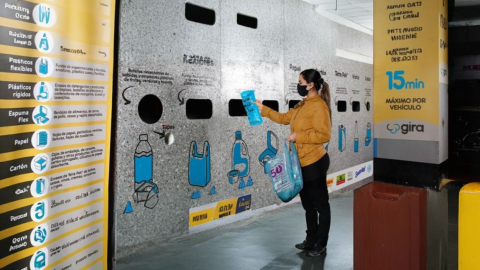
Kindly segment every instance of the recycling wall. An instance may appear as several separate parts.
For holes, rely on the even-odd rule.
[[[331,193],[341,192],[369,181],[373,172],[373,116],[372,111],[373,65],[336,56],[337,49],[368,56],[373,56],[372,36],[333,22],[315,12],[313,6],[302,1],[290,0],[236,1],[232,0],[156,1],[121,1],[120,7],[118,87],[115,141],[115,166],[114,170],[115,193],[115,257],[121,258],[153,243],[192,232],[215,223],[271,206],[281,204],[272,189],[272,184],[263,167],[265,159],[283,152],[283,141],[289,133],[289,127],[276,124],[265,118],[262,125],[251,127],[238,108],[240,93],[253,88],[258,99],[267,101],[284,113],[301,97],[295,92],[300,70],[316,68],[330,85],[332,100],[332,137],[328,147],[331,163],[327,182]]]

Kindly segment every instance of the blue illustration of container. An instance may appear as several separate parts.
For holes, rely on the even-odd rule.
[[[46,254],[42,251],[38,251],[35,256],[36,256],[34,260],[34,268],[37,269],[43,269],[46,265]]]
[[[366,135],[365,142],[365,146],[369,146],[369,145],[371,141],[372,135],[371,128],[371,124],[370,121],[367,125]]]
[[[227,177],[228,175],[229,183],[232,184],[233,184],[238,182],[238,178],[239,172],[238,170],[230,170],[232,171],[228,172]]]
[[[254,90],[252,90],[242,91],[241,96],[242,100],[249,122],[250,125],[253,126],[259,125],[263,123],[263,120],[261,116],[260,112],[258,108],[253,102],[256,102]]]
[[[249,159],[250,157],[248,152],[248,148],[246,144],[242,139],[242,135],[241,131],[236,131],[235,136],[235,142],[233,148],[233,165],[232,170],[236,170],[240,173],[238,173],[238,177],[241,178],[245,177],[249,175]]]
[[[338,128],[338,137],[339,135],[338,145],[339,151],[343,152],[345,150],[346,146],[346,130],[345,126],[341,125],[339,125]]]
[[[148,135],[143,133],[140,137],[140,141],[136,148],[135,153],[134,161],[135,171],[135,189],[136,191],[146,183],[153,183],[153,152],[151,146],[148,141]],[[155,185],[154,193],[158,192]]]
[[[45,189],[45,179],[43,178],[41,178],[36,180],[36,193],[40,195],[44,193]]]
[[[279,142],[278,138],[274,132],[268,131],[267,134],[267,149],[266,149],[260,154],[259,159],[260,164],[264,167],[264,173],[267,174],[267,171],[265,166],[266,162],[267,162],[272,159],[275,158],[278,151],[278,147]],[[275,148],[272,144],[272,135],[275,139],[275,143],[276,145]]]
[[[134,157],[134,186],[135,190],[134,197],[135,203],[144,202],[144,206],[147,208],[152,209],[156,206],[158,202],[158,198],[159,190],[157,184],[153,182],[153,152],[151,146],[148,141],[148,134],[140,134],[140,140],[135,150]]]
[[[358,127],[358,123],[359,122],[355,121],[355,125],[354,142],[354,152],[358,152],[359,150],[359,140]]]

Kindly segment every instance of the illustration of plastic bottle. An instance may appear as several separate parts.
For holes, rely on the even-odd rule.
[[[236,131],[235,136],[235,142],[233,148],[233,166],[232,170],[238,170],[239,172],[238,177],[242,178],[248,176],[249,174],[249,156],[248,149],[246,144],[242,139],[242,135],[241,131]]]
[[[359,150],[359,140],[358,127],[358,123],[359,122],[355,121],[355,125],[354,142],[354,152],[358,152]]]
[[[258,108],[253,102],[256,100],[254,90],[246,90],[248,91],[243,91],[241,94],[242,102],[247,113],[248,120],[250,125],[253,126],[259,125],[263,123],[263,120],[261,116],[260,112]]]
[[[338,137],[339,135],[338,145],[339,151],[342,152],[345,150],[346,146],[346,130],[345,126],[341,125],[339,125],[338,128]]]
[[[371,141],[372,136],[371,131],[371,124],[370,121],[367,125],[366,135],[365,142],[365,146],[369,146],[369,145]]]
[[[145,182],[152,182],[153,178],[153,154],[151,146],[148,141],[148,135],[143,133],[140,137],[140,141],[137,146],[135,152],[134,164],[135,168],[135,188],[136,192]]]

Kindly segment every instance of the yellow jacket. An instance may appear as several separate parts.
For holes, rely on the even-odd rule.
[[[291,133],[296,133],[296,141],[295,145],[297,150],[301,166],[304,167],[314,163],[324,156],[328,152],[324,149],[323,144],[330,141],[331,133],[331,128],[330,113],[327,104],[318,94],[317,96],[306,98],[298,104],[295,108],[291,109],[286,113],[279,113],[264,105],[260,115],[267,117],[277,123],[286,125],[290,124]]]

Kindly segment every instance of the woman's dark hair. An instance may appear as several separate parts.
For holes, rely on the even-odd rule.
[[[317,70],[313,69],[308,69],[306,70],[305,70],[300,73],[306,81],[308,83],[314,83],[314,85],[315,89],[320,92],[319,93],[320,97],[324,100],[328,107],[330,115],[330,119],[331,118],[330,93],[329,85],[324,80],[321,76],[321,75]]]

